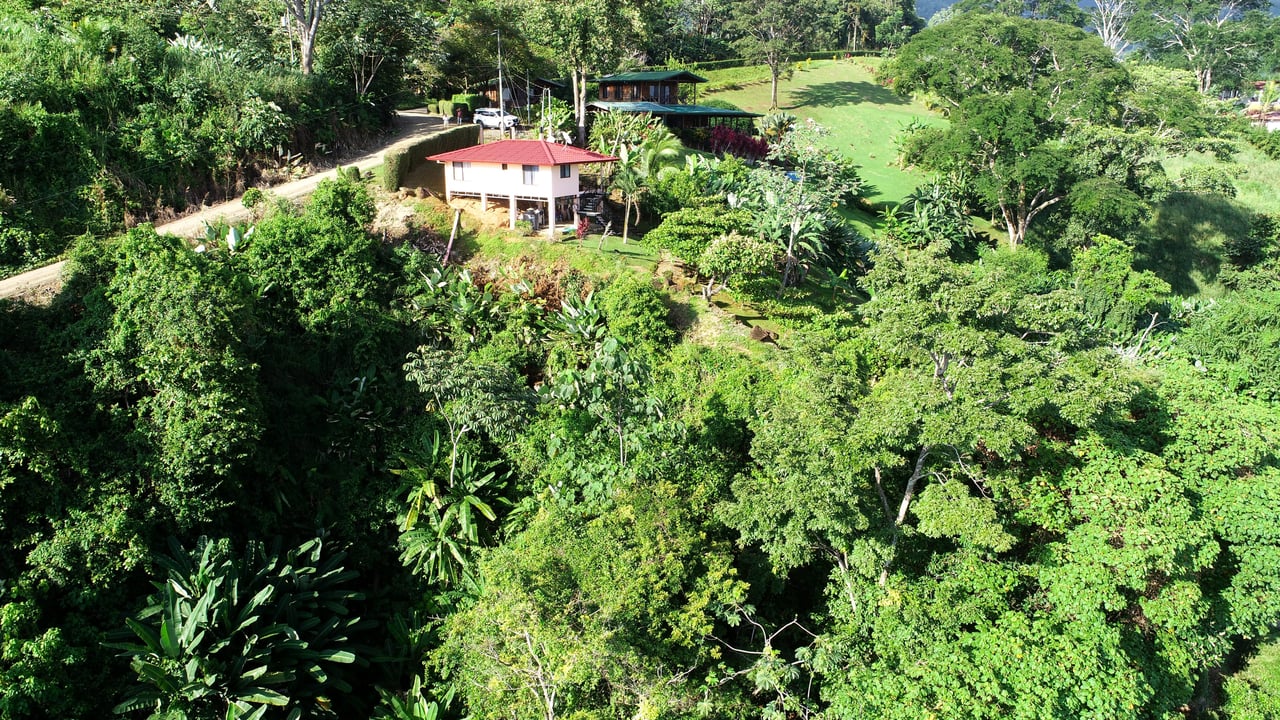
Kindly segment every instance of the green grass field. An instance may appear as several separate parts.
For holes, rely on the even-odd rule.
[[[1243,174],[1234,181],[1238,195],[1234,198],[1211,194],[1174,193],[1155,206],[1144,235],[1137,244],[1138,267],[1152,271],[1170,283],[1174,292],[1184,296],[1217,297],[1225,291],[1218,280],[1224,257],[1224,245],[1228,238],[1241,236],[1248,233],[1252,213],[1280,213],[1280,161],[1269,159],[1250,145],[1244,145],[1228,164],[1209,154],[1197,153],[1163,158],[1162,163],[1170,179],[1176,181],[1185,169],[1198,166],[1237,167]]]
[[[1280,213],[1280,193],[1276,192],[1280,185],[1280,160],[1270,159],[1251,145],[1242,144],[1242,148],[1234,157],[1232,163],[1243,169],[1244,174],[1236,180],[1237,200],[1256,212]],[[1191,153],[1184,156],[1163,158],[1162,163],[1171,179],[1177,179],[1181,171],[1194,166],[1213,165],[1224,166],[1223,162],[1206,153]]]
[[[779,107],[803,120],[810,118],[830,130],[829,141],[860,165],[862,177],[870,186],[866,195],[873,203],[899,202],[924,179],[921,175],[897,167],[894,139],[913,119],[931,125],[943,124],[944,120],[917,101],[900,97],[876,82],[873,72],[880,58],[858,58],[851,60],[801,62],[791,78],[780,82]],[[732,90],[709,93],[700,97],[722,99],[753,112],[768,113],[770,88],[767,80]]]

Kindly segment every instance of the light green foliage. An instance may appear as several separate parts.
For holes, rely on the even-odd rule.
[[[1012,548],[1015,539],[1001,528],[994,503],[989,500],[971,495],[966,487],[957,487],[955,483],[929,485],[920,495],[912,509],[918,520],[917,528],[926,537],[953,539],[962,546],[997,552],[1006,552]]]
[[[657,227],[645,234],[644,243],[653,248],[666,250],[687,263],[694,263],[715,239],[729,233],[752,234],[754,226],[751,214],[741,210],[730,210],[715,206],[696,206],[681,209],[666,215]]]
[[[572,408],[582,410],[600,422],[599,431],[616,437],[619,466],[627,466],[628,440],[635,442],[633,432],[650,420],[662,416],[655,400],[646,394],[650,376],[650,367],[642,358],[634,357],[617,338],[607,337],[600,343],[586,368],[582,370],[570,369],[561,371],[543,390],[548,401],[559,404],[563,408]]]
[[[329,219],[357,228],[366,228],[372,220],[376,211],[373,201],[365,187],[347,176],[340,174],[339,179],[322,181],[315,189],[308,201],[307,208],[309,214],[322,219]]]
[[[1280,292],[1246,291],[1238,292],[1213,304],[1190,318],[1186,329],[1179,338],[1187,353],[1203,362],[1206,369],[1233,391],[1272,402],[1280,399],[1280,326],[1276,313],[1280,308]]]
[[[1083,301],[1082,311],[1085,320],[1100,336],[1117,343],[1126,343],[1149,318],[1154,323],[1170,290],[1167,284],[1147,271],[1139,272],[1132,269],[1133,251],[1121,242],[1106,236],[1097,236],[1092,246],[1076,254],[1073,260],[1073,287]]]
[[[1150,130],[1154,137],[1174,151],[1199,147],[1204,143],[1212,141],[1220,131],[1223,121],[1203,95],[1197,92],[1195,75],[1190,71],[1140,63],[1126,65],[1133,85],[1123,100],[1123,122],[1126,127],[1139,126]]]
[[[788,133],[770,147],[767,164],[753,169],[739,185],[730,189],[729,196],[731,206],[752,211],[754,233],[778,245],[782,268],[780,290],[797,283],[801,272],[822,269],[834,274],[859,260],[853,233],[836,211],[857,195],[861,185],[856,169],[847,158],[822,143],[827,130],[809,121]]]
[[[1238,192],[1233,181],[1245,172],[1242,167],[1198,165],[1185,168],[1179,174],[1178,181],[1180,190],[1191,193],[1214,193],[1234,198]]]
[[[1259,32],[1262,28],[1261,13],[1253,13],[1267,7],[1265,0],[1241,0],[1230,2],[1218,0],[1148,0],[1139,6],[1131,26],[1134,37],[1149,48],[1148,52],[1166,64],[1191,70],[1195,75],[1197,91],[1205,95],[1216,85],[1227,85],[1245,79],[1254,58],[1255,47],[1267,41]]]
[[[698,259],[696,267],[700,273],[708,278],[703,290],[704,299],[709,300],[719,290],[729,288],[737,281],[761,275],[776,265],[777,249],[773,244],[760,239],[731,232],[712,241]]]
[[[952,125],[946,129],[928,129],[912,134],[905,148],[904,159],[947,174],[970,191],[985,208],[1000,215],[1012,246],[1021,245],[1034,219],[1054,212],[1072,214],[1071,191],[1079,208],[1074,235],[1086,236],[1098,232],[1121,234],[1133,227],[1159,173],[1148,141],[1103,127],[1114,122],[1128,75],[1096,38],[1070,26],[997,15],[968,14],[921,33],[884,70],[898,92],[926,91],[941,97],[951,112]]]
[[[1223,720],[1272,720],[1280,715],[1280,648],[1273,638],[1259,646],[1257,653],[1251,658],[1247,667],[1235,675],[1227,678],[1222,689],[1225,697],[1219,716]]]
[[[884,214],[885,226],[884,231],[896,242],[905,246],[919,246],[934,245],[952,254],[964,252],[974,239],[970,218],[965,214],[956,189],[940,182],[934,182],[918,188],[910,193],[901,205],[887,209]]]
[[[277,308],[287,308],[299,324],[312,329],[357,329],[367,333],[377,326],[370,321],[383,305],[385,273],[378,256],[378,242],[353,223],[366,215],[369,206],[359,200],[368,196],[348,184],[352,192],[339,192],[316,210],[330,214],[326,217],[313,213],[298,217],[278,213],[258,225],[252,241],[242,255],[242,260],[260,293],[279,298]]]
[[[201,538],[191,552],[174,544],[169,557],[160,560],[166,575],[144,611],[126,621],[138,641],[116,644],[130,660],[141,684],[115,711],[122,713],[150,710],[153,714],[176,718],[259,718],[274,707],[278,716],[320,713],[334,692],[349,692],[341,667],[358,661],[352,649],[352,635],[363,623],[350,615],[349,604],[363,597],[348,587],[357,574],[342,568],[343,553],[325,555],[323,540],[314,539],[286,552],[279,545],[269,548],[254,544],[240,557],[233,556],[227,543]]]
[[[436,653],[437,662],[447,668],[470,712],[478,718],[528,717],[532,718],[628,716],[643,717],[686,716],[702,701],[715,708],[724,702],[715,693],[703,699],[697,678],[713,657],[705,640],[730,605],[742,601],[745,589],[731,565],[728,547],[704,534],[696,512],[669,482],[657,481],[651,486],[624,489],[609,510],[586,518],[571,512],[541,511],[526,530],[486,558],[482,566],[483,588],[473,605],[449,618],[444,627],[444,644]]]
[[[967,98],[986,97],[996,98],[1014,88],[1024,88],[1045,102],[1052,120],[1063,121],[1104,118],[1116,93],[1127,85],[1127,75],[1096,37],[1068,25],[1003,15],[967,13],[947,22],[920,32],[881,71],[882,76],[892,78],[895,91],[904,93],[926,90],[938,96],[954,112]]]
[[[667,322],[668,310],[662,293],[654,288],[652,282],[638,274],[628,273],[615,279],[604,287],[598,295],[599,310],[608,324],[609,333],[627,345],[643,352],[657,352],[669,346],[675,338],[675,332]]]

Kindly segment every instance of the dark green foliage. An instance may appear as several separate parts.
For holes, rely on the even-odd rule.
[[[695,206],[681,209],[666,215],[660,224],[644,236],[643,242],[650,247],[667,250],[687,263],[695,263],[714,238],[734,232],[749,233],[753,231],[753,223],[750,215],[743,210],[730,210],[720,206]]]
[[[303,77],[283,70],[265,57],[251,60],[254,33],[236,18],[244,31],[227,37],[227,47],[207,36],[182,35],[171,25],[183,13],[168,9],[166,22],[150,25],[138,17],[147,13],[103,10],[105,17],[24,13],[6,16],[0,43],[0,113],[0,185],[14,203],[0,202],[0,227],[20,227],[41,240],[34,249],[28,241],[17,259],[0,242],[0,263],[11,268],[44,259],[62,250],[68,239],[88,231],[102,235],[122,229],[126,221],[232,194],[272,168],[345,148],[354,136],[376,128],[385,119],[372,105],[350,107],[345,88],[322,76]],[[215,21],[204,29],[227,31]],[[228,7],[228,14],[253,16]]]
[[[1224,249],[1228,258],[1237,267],[1249,267],[1259,262],[1264,258],[1280,250],[1280,215],[1272,214],[1257,214],[1251,220],[1248,234],[1228,236]]]
[[[142,229],[133,231],[119,243],[116,274],[105,294],[114,314],[101,346],[87,353],[86,369],[100,396],[118,412],[137,418],[139,430],[154,454],[159,498],[181,526],[188,527],[234,501],[238,472],[249,460],[262,430],[257,371],[249,357],[251,313],[247,284],[224,265],[192,252],[183,241]]]
[[[238,558],[226,542],[201,537],[190,552],[174,543],[169,556],[158,559],[165,573],[143,611],[126,621],[138,642],[116,644],[130,660],[140,684],[116,710],[119,714],[146,709],[165,717],[262,717],[267,710],[275,717],[330,714],[329,704],[351,692],[342,667],[357,662],[353,635],[363,623],[351,613],[362,595],[350,588],[357,573],[343,569],[344,553],[324,553],[324,541],[316,538],[285,552],[278,542],[269,547],[254,543]]]

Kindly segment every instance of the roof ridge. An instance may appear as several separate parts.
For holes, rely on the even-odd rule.
[[[540,139],[537,141],[541,143],[541,147],[548,161],[548,164],[553,166],[557,164],[551,148],[549,147],[550,143],[545,140]]]

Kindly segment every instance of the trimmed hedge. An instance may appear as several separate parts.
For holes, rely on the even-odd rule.
[[[480,139],[481,126],[469,124],[453,127],[414,142],[395,146],[384,153],[381,181],[383,188],[390,191],[395,191],[404,184],[405,179],[410,172],[426,163],[426,156],[472,146],[478,144]],[[443,169],[440,169],[438,181],[443,182]],[[427,184],[431,186],[436,178],[431,177]]]
[[[489,103],[488,98],[480,94],[471,94],[459,93],[452,96],[452,102],[455,107],[459,105],[464,106],[464,114],[469,114],[478,108],[487,107]]]

